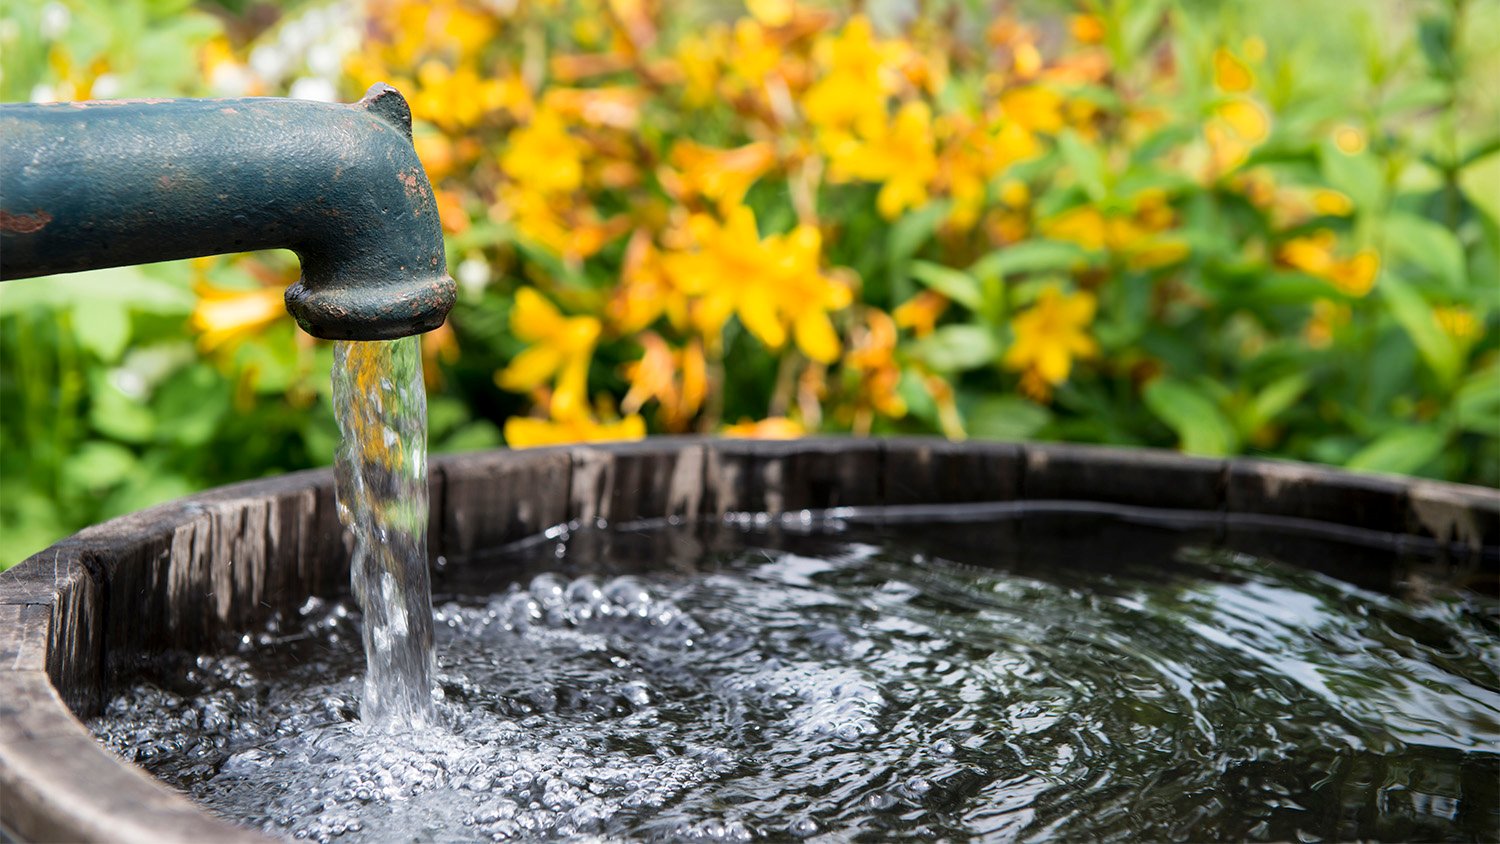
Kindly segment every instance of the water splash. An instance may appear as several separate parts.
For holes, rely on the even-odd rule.
[[[413,728],[432,722],[434,657],[430,583],[426,554],[428,509],[426,446],[426,395],[422,377],[419,338],[410,337],[389,341],[336,343],[332,380],[338,421],[343,437],[336,459],[337,496],[340,519],[356,540],[351,566],[352,592],[363,614],[363,639],[367,665],[360,718],[368,725],[389,728]]]
[[[1163,538],[1138,529],[1085,543],[1108,571],[1100,575],[1060,541],[1011,555],[995,525],[919,532],[911,525],[877,535],[720,537],[687,568],[663,566],[658,551],[697,542],[689,530],[668,532],[652,545],[642,531],[602,552],[583,535],[499,554],[482,567],[491,576],[440,602],[434,617],[442,688],[435,728],[372,737],[351,711],[359,684],[353,613],[316,600],[247,641],[242,652],[152,666],[150,678],[112,701],[93,727],[107,745],[225,817],[284,838],[343,842],[597,839],[662,841],[829,840],[1489,840],[1500,825],[1500,641],[1492,599],[1440,592],[1418,603],[1217,548],[1160,549]],[[462,572],[449,568],[441,592]]]

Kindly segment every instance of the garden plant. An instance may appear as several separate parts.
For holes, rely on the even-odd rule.
[[[1500,486],[1500,104],[1492,81],[1500,76],[1500,4],[1469,0],[1351,3],[1340,0],[1081,0],[1074,2],[667,3],[660,0],[370,0],[360,3],[145,0],[7,2],[0,23],[0,97],[11,102],[145,96],[287,96],[350,101],[381,79],[410,99],[419,153],[434,184],[460,298],[448,324],[422,338],[436,451],[696,433],[756,436],[929,434],[1167,447],[1204,455],[1261,455]],[[328,384],[332,345],[298,332],[281,301],[299,269],[291,254],[257,253],[9,284],[0,293],[0,567],[90,523],[220,483],[330,463],[338,441]]]

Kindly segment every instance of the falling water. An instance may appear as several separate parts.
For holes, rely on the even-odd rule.
[[[416,726],[432,722],[432,678],[435,671],[430,582],[426,557],[428,506],[426,450],[426,398],[421,369],[419,338],[411,337],[389,341],[336,343],[332,377],[335,408],[343,437],[336,459],[337,494],[339,517],[356,539],[351,566],[352,592],[363,614],[363,640],[367,665],[360,719],[368,725],[392,728]]]

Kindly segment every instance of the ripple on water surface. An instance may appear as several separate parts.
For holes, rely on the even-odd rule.
[[[506,564],[522,584],[437,606],[438,724],[409,734],[378,733],[357,720],[361,663],[357,620],[345,605],[316,602],[237,653],[159,664],[92,723],[103,742],[228,818],[287,837],[351,841],[533,839],[575,835],[682,840],[940,837],[1104,839],[1493,839],[1500,827],[1500,647],[1494,606],[1468,593],[1408,602],[1314,573],[1224,551],[1177,548],[1167,566],[1000,565],[972,549],[998,546],[980,539],[941,557],[908,535],[854,533],[771,542],[753,534],[669,572],[620,574],[623,567],[539,547]]]

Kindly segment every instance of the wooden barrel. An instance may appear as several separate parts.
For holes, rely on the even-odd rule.
[[[1356,579],[1388,588],[1405,573],[1389,561],[1416,560],[1494,591],[1500,564],[1500,490],[1429,481],[1360,475],[1300,463],[1195,458],[1161,451],[1044,444],[956,443],[927,439],[807,439],[779,442],[664,438],[632,443],[460,454],[431,461],[430,555],[451,564],[483,564],[482,553],[567,523],[627,522],[668,517],[715,522],[736,513],[783,513],[869,507],[871,513],[929,506],[1010,501],[1013,516],[1025,521],[1027,509],[1067,508],[1190,523],[1236,545],[1281,553],[1326,542],[1368,551],[1371,563]],[[79,719],[94,715],[140,657],[166,649],[208,649],[263,623],[274,613],[293,613],[311,595],[334,597],[347,592],[349,543],[336,514],[331,470],[315,470],[216,489],[91,527],[0,574],[0,836],[26,841],[182,842],[267,840],[255,832],[230,826],[102,748]]]

